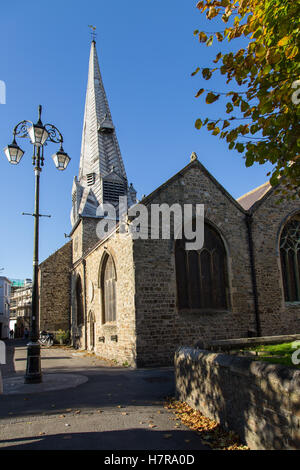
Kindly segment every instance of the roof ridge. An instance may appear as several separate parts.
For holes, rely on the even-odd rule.
[[[264,182],[266,183],[261,184],[261,185],[256,187],[250,191],[244,194],[235,200],[237,200],[238,201],[245,197],[250,195],[254,193],[256,191],[262,188],[264,187],[262,186],[267,186],[268,184],[271,188],[270,182],[268,181]]]
[[[197,165],[224,195],[226,197],[242,212],[245,213],[247,212],[238,202],[216,179],[206,168],[198,159],[193,159],[184,167],[153,191],[140,202],[146,203],[150,201],[155,195],[157,193],[177,179],[180,176],[184,173],[190,168]]]

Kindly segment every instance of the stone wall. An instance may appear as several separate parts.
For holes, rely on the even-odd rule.
[[[121,364],[136,365],[136,339],[135,316],[135,294],[134,271],[131,237],[121,236],[117,233],[100,243],[75,264],[72,273],[72,335],[76,346],[85,349],[91,349],[91,328],[95,327],[95,353],[101,357],[116,361]],[[103,323],[101,293],[100,274],[105,253],[110,254],[114,261],[117,279],[116,286],[117,317],[115,322]],[[76,314],[77,310],[75,288],[78,275],[81,276],[83,288],[85,289],[85,325],[79,328],[76,322]],[[117,336],[117,342],[112,340],[112,336]],[[91,325],[94,320],[95,324]]]
[[[166,203],[193,204],[205,204],[205,219],[216,227],[224,242],[227,252],[228,288],[229,304],[227,311],[200,311],[192,313],[182,312],[178,310],[174,247],[174,240],[134,240],[134,259],[136,275],[137,357],[139,366],[171,364],[176,350],[182,344],[192,345],[201,338],[218,339],[247,336],[249,330],[255,331],[255,318],[247,230],[244,211],[196,161],[165,185],[152,197],[146,198],[145,203],[158,204]]]
[[[261,202],[253,213],[253,237],[255,253],[255,264],[258,292],[259,292],[258,305],[261,321],[262,335],[300,333],[300,302],[285,302],[281,270],[280,253],[279,245],[281,233],[286,222],[300,210],[299,200],[288,200],[278,203],[280,196],[273,192]]]
[[[204,415],[219,422],[222,426],[237,433],[243,441],[252,449],[300,449],[300,370],[228,355],[211,353],[207,351],[194,349],[185,347],[178,350],[175,356],[175,373],[177,398],[187,403],[194,408],[201,411]]]
[[[40,323],[39,329],[48,331],[69,330],[70,326],[71,281],[72,251],[72,242],[70,241],[39,265],[39,301]]]
[[[96,228],[100,218],[86,217],[80,219],[77,226],[72,234],[73,246],[73,263],[74,263],[84,256],[99,240],[97,236]]]

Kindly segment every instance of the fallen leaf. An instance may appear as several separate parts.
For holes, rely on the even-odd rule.
[[[195,410],[188,405],[187,403],[178,401],[172,398],[167,398],[167,404],[163,407],[174,413],[176,417],[175,420],[178,420],[190,429],[196,432],[198,436],[206,442],[212,449],[229,450],[250,450],[245,446],[239,444],[238,436],[233,432],[224,430],[219,423],[204,416],[199,410]],[[178,423],[174,423],[176,428],[181,425]],[[189,438],[184,442],[189,443]]]
[[[174,435],[170,434],[164,434],[164,436],[163,437],[167,439],[172,437]]]

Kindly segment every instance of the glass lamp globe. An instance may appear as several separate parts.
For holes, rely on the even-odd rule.
[[[65,170],[67,167],[70,161],[70,158],[67,153],[65,153],[62,147],[61,147],[59,151],[52,156],[53,162],[54,160],[55,165],[58,170]]]
[[[28,133],[32,144],[38,146],[36,147],[40,147],[43,146],[46,141],[47,140],[49,135],[47,131],[44,127],[37,124],[33,124],[28,130]]]
[[[8,145],[4,150],[6,156],[8,160],[11,164],[15,164],[15,165],[19,163],[21,159],[24,154],[24,151],[19,147],[14,139],[12,143],[13,144]]]

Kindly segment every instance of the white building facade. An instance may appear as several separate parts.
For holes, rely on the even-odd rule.
[[[7,339],[9,336],[9,331],[10,309],[10,299],[11,281],[5,277],[1,276],[0,279],[0,339]]]

